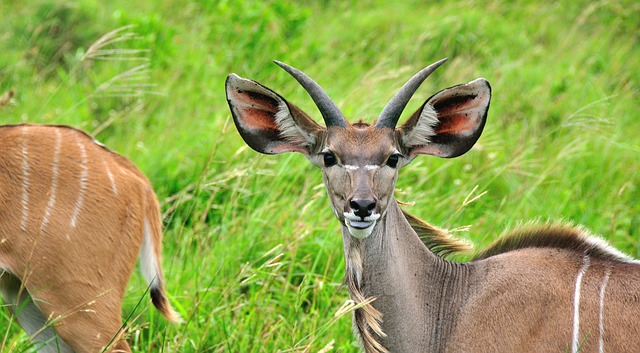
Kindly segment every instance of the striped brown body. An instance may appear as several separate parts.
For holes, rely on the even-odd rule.
[[[104,348],[128,351],[128,345],[122,338],[121,308],[124,291],[139,254],[142,269],[163,312],[171,320],[177,320],[164,294],[160,257],[162,233],[158,202],[146,177],[127,159],[110,151],[79,130],[63,126],[23,125],[0,126],[0,239],[0,292],[21,325],[41,347],[40,352],[72,351],[77,352],[97,352]]]

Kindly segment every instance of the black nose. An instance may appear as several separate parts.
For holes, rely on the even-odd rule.
[[[353,199],[348,203],[356,215],[364,219],[372,214],[376,207],[376,201],[372,199]]]

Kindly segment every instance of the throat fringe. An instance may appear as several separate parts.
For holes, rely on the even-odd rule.
[[[366,298],[363,293],[363,277],[362,240],[351,239],[345,253],[346,263],[346,282],[350,296],[357,307],[354,312],[354,328],[366,353],[386,353],[390,352],[377,340],[386,336],[382,329],[383,315],[371,304],[377,299],[374,297]],[[467,252],[472,248],[470,243],[454,237],[446,231],[433,226],[404,211],[403,214],[413,229],[428,248],[437,255],[442,257],[452,253]]]
[[[381,330],[382,314],[370,304],[376,299],[374,298],[365,298],[362,292],[362,280],[363,266],[360,241],[352,242],[347,251],[346,262],[346,280],[350,296],[357,307],[354,312],[354,328],[357,332],[366,353],[388,353],[389,351],[381,344],[376,339],[375,335],[379,337],[386,337],[386,334]]]

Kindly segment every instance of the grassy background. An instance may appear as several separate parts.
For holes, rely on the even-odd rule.
[[[435,91],[482,76],[492,82],[493,99],[485,132],[474,149],[461,158],[446,160],[422,157],[400,172],[397,198],[415,204],[410,211],[439,226],[449,227],[482,248],[506,229],[528,219],[565,219],[580,223],[609,239],[618,249],[640,258],[640,115],[640,4],[636,1],[470,1],[448,2],[400,1],[359,1],[357,5],[326,1],[110,1],[0,0],[0,94],[13,88],[16,96],[0,110],[0,123],[32,122],[70,124],[94,134],[99,140],[133,160],[151,179],[165,211],[164,267],[172,300],[187,322],[180,326],[168,325],[148,304],[141,276],[132,276],[122,316],[129,318],[129,339],[135,352],[357,352],[349,315],[335,316],[349,296],[341,284],[344,268],[338,225],[329,209],[319,172],[300,155],[261,156],[246,147],[233,127],[224,95],[224,78],[231,72],[263,82],[318,118],[312,102],[294,81],[270,60],[278,59],[302,69],[322,84],[348,117],[371,122],[398,87],[416,71],[439,58],[451,58],[420,89],[406,111],[410,113]],[[27,339],[4,310],[0,314],[0,352],[30,351]],[[109,37],[118,41],[92,47],[97,39],[115,29],[131,25]]]

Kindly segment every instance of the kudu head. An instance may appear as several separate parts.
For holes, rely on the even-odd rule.
[[[485,124],[491,93],[490,85],[484,78],[443,90],[430,97],[403,125],[396,127],[399,117],[412,95],[426,78],[447,59],[443,59],[429,66],[417,73],[403,86],[382,111],[374,124],[370,125],[360,122],[350,125],[338,108],[319,85],[302,72],[283,63],[275,62],[299,82],[313,99],[325,121],[326,127],[319,125],[300,109],[272,90],[254,81],[242,78],[234,74],[228,76],[226,82],[226,95],[237,128],[245,142],[256,151],[267,154],[276,154],[286,152],[300,152],[321,169],[332,207],[337,217],[348,229],[351,235],[360,239],[368,237],[384,215],[387,207],[392,198],[399,168],[407,164],[419,154],[428,154],[446,158],[459,156],[469,150],[478,139]]]

